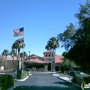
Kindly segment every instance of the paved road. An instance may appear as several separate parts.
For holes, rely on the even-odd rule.
[[[57,78],[57,77],[52,76],[52,74],[47,74],[43,73],[45,74],[41,73],[32,73],[32,74],[27,80],[22,82],[23,81],[15,81],[15,86],[17,86],[15,90],[81,90],[77,87],[73,86],[73,85],[62,80]]]

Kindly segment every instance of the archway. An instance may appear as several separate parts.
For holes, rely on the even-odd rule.
[[[56,66],[55,69],[57,71],[59,71],[59,66]]]
[[[51,71],[51,63],[49,63],[48,66],[48,71]]]

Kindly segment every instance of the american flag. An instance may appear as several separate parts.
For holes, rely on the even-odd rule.
[[[19,36],[23,36],[24,34],[24,28],[20,28],[12,31],[14,31],[14,37]]]
[[[24,38],[22,38],[18,39],[18,41],[19,43],[23,43],[24,42]]]

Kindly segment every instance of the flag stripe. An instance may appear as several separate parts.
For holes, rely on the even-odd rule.
[[[19,43],[23,43],[24,42],[24,38],[22,38],[18,39],[18,41]]]

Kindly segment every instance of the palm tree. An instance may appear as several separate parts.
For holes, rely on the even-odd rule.
[[[21,61],[22,64],[21,65],[22,69],[24,69],[24,58],[27,57],[27,53],[25,51],[22,53],[20,53]]]
[[[20,49],[25,47],[25,44],[24,43],[20,44],[17,39],[13,44],[12,47],[12,49],[16,49],[16,54],[18,62],[18,67],[17,68],[18,70],[21,69],[20,64]]]
[[[53,59],[53,70],[51,71],[55,71],[55,56],[56,48],[60,47],[59,46],[59,43],[57,39],[54,37],[50,38],[50,39],[47,43],[46,48],[45,46],[46,49],[51,51],[51,57],[53,52],[54,61]]]
[[[24,51],[23,53],[25,58],[26,57],[28,56],[26,52]]]
[[[9,51],[6,49],[4,49],[4,51],[2,53],[3,56],[5,56],[6,64],[5,65],[7,69],[7,56],[9,55]]]
[[[21,61],[23,57],[23,53],[20,53]]]
[[[23,62],[22,61],[24,57],[24,53],[20,53],[21,63],[21,68],[22,70],[22,66]]]
[[[13,48],[10,53],[11,57],[12,55],[13,61],[13,70],[14,68],[14,57],[16,56],[16,52]]]

